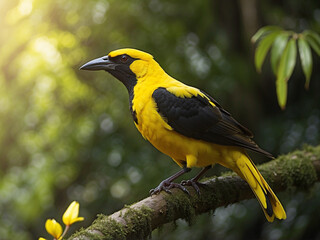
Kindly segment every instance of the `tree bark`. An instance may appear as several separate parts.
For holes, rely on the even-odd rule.
[[[213,211],[218,207],[225,206],[247,199],[254,198],[254,195],[246,182],[233,173],[227,173],[222,176],[210,178],[203,182],[205,185],[201,186],[201,196],[197,195],[193,188],[189,187],[190,196],[178,189],[172,189],[172,194],[168,194],[164,192],[144,199],[132,205],[125,207],[109,216],[101,215],[95,220],[91,226],[74,234],[68,240],[93,239],[146,239],[150,236],[152,231],[166,223],[174,221],[180,218],[190,221],[197,215],[203,213]],[[258,167],[261,173],[274,191],[279,192],[289,190],[305,190],[309,188],[320,179],[320,145],[316,147],[305,146],[303,150],[296,151],[279,157]]]

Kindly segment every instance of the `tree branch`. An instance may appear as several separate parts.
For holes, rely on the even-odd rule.
[[[194,190],[189,187],[190,196],[177,189],[172,189],[172,194],[168,194],[164,192],[144,199],[130,206],[126,206],[122,209],[109,216],[101,215],[86,229],[79,231],[69,238],[69,240],[88,239],[144,239],[151,235],[152,230],[161,226],[166,223],[174,221],[180,218],[190,221],[196,215],[206,212],[214,211],[217,207],[226,206],[247,199],[252,199],[254,195],[246,182],[239,177],[232,173],[227,173],[222,176],[206,179],[205,185],[201,187],[201,194],[199,197]],[[259,166],[260,171],[273,190],[277,192],[285,191],[291,189],[300,189],[304,190],[310,188],[314,183],[320,179],[320,145],[316,147],[306,146],[303,150],[297,151],[281,156],[274,160]]]

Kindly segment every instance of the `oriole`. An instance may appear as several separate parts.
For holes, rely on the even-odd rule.
[[[182,169],[172,176],[162,181],[157,188],[151,190],[151,195],[163,190],[170,192],[170,188],[177,187],[187,192],[185,185],[192,185],[199,193],[198,180],[206,170],[216,163],[220,164],[235,171],[238,175],[248,183],[258,200],[268,221],[272,222],[274,218],[285,219],[286,214],[280,202],[247,154],[246,149],[260,153],[268,157],[273,157],[270,153],[263,150],[252,140],[253,135],[250,131],[239,123],[215,100],[205,92],[193,87],[184,84],[168,75],[154,59],[152,55],[138,50],[125,48],[113,51],[106,56],[91,61],[83,65],[80,69],[89,70],[105,70],[123,83],[128,90],[130,110],[136,127],[142,135],[146,139],[156,148],[173,159]],[[181,184],[173,182],[176,178],[189,171],[193,167],[203,167],[202,171],[194,178]]]

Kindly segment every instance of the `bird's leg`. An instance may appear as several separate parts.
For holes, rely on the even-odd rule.
[[[163,190],[168,193],[171,193],[170,189],[174,188],[175,187],[180,189],[185,192],[189,194],[189,192],[185,187],[178,183],[174,183],[173,181],[182,175],[192,170],[190,169],[192,168],[187,168],[185,165],[181,170],[168,178],[162,181],[155,189],[151,189],[150,192],[151,195],[156,194]]]
[[[204,173],[207,171],[213,166],[210,165],[208,166],[207,166],[200,171],[196,176],[189,180],[183,180],[181,183],[181,185],[186,186],[192,186],[196,191],[199,196],[200,194],[200,190],[198,185],[201,185],[201,183],[197,181],[204,175]]]

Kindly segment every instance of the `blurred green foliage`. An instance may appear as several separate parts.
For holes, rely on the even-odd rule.
[[[147,196],[149,190],[178,169],[172,160],[157,151],[141,137],[135,128],[128,109],[128,97],[125,88],[115,79],[103,72],[80,72],[77,68],[87,61],[106,54],[112,50],[123,47],[134,47],[151,53],[169,74],[186,83],[203,89],[215,98],[241,122],[256,133],[256,140],[260,146],[276,155],[287,152],[299,147],[304,143],[320,144],[320,68],[314,67],[308,91],[303,90],[303,70],[298,68],[294,71],[289,84],[287,108],[283,113],[278,109],[271,65],[264,64],[261,76],[254,70],[253,49],[249,39],[262,25],[276,25],[299,32],[309,28],[320,33],[320,10],[319,1],[227,1],[111,0],[64,0],[10,0],[0,2],[0,147],[0,238],[28,240],[45,234],[44,224],[46,218],[59,218],[69,202],[76,200],[80,202],[80,214],[86,219],[81,225],[88,226],[98,213],[110,213]],[[203,215],[196,219],[194,225],[190,227],[179,221],[177,230],[171,232],[172,226],[166,226],[154,234],[154,239],[180,239],[184,237],[190,239],[289,239],[313,239],[320,236],[318,229],[320,198],[316,187],[308,200],[305,194],[284,194],[279,196],[288,212],[288,220],[271,224],[266,222],[257,202],[242,203],[217,211],[213,216]],[[319,58],[313,58],[314,66],[319,66]],[[217,170],[212,170],[210,174],[217,174]],[[255,162],[263,161],[257,156]]]

